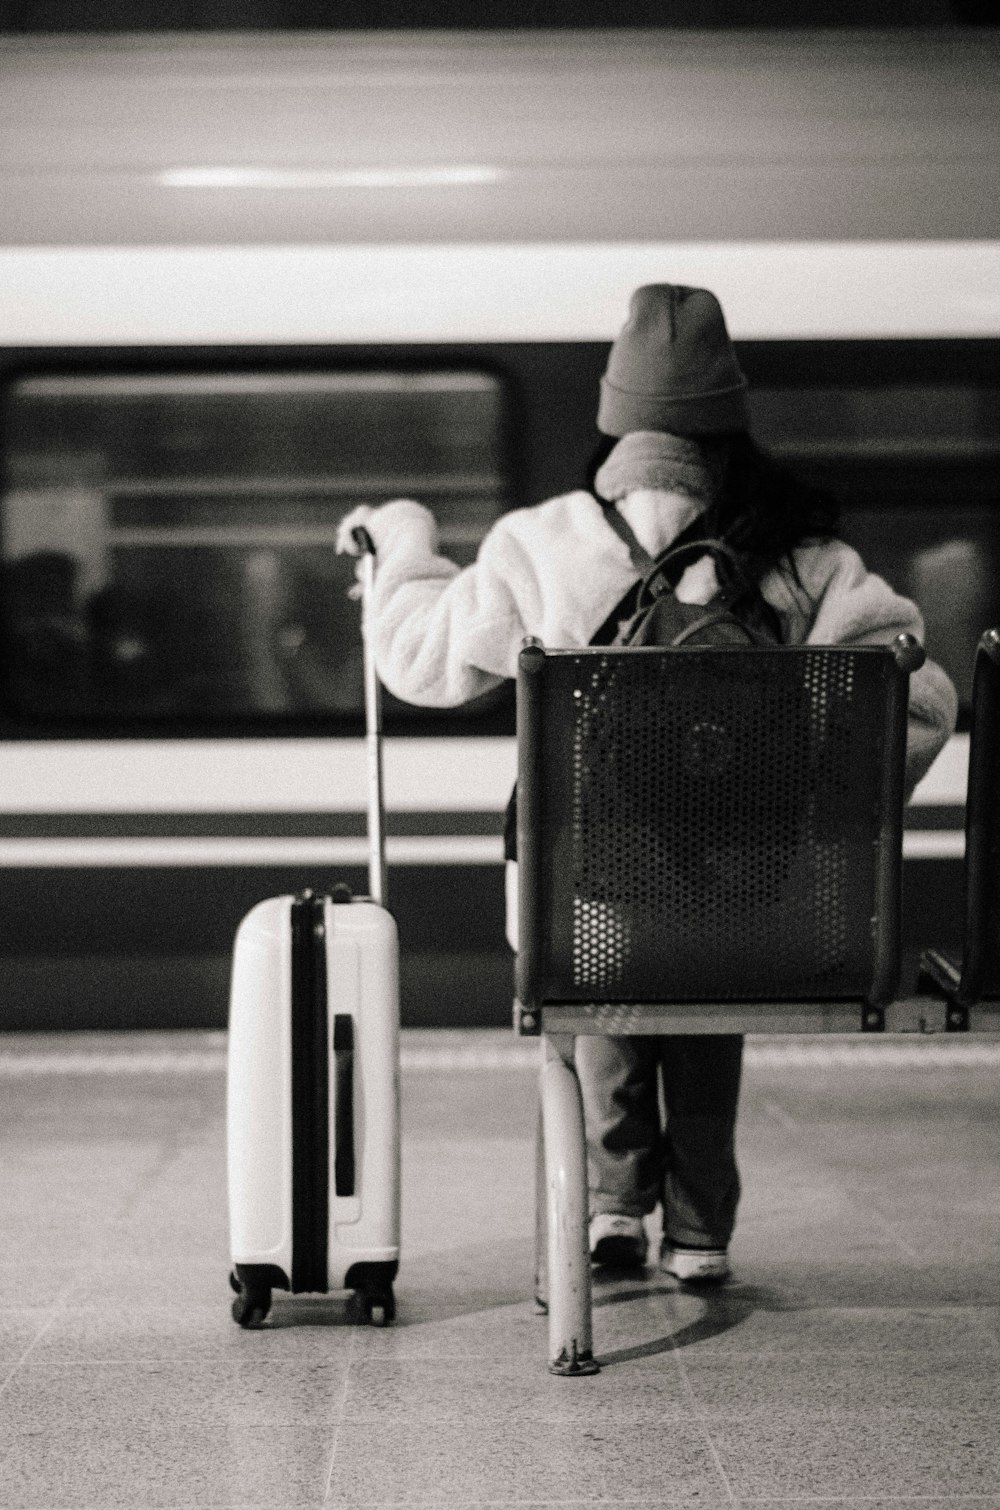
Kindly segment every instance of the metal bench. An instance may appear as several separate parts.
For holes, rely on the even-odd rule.
[[[920,988],[940,993],[948,1003],[948,1025],[953,1031],[995,1029],[1000,1011],[1000,803],[996,802],[1000,779],[1000,628],[986,630],[978,645],[974,676],[965,830],[963,947],[958,957],[939,949],[927,949],[921,958]]]
[[[532,643],[520,655],[518,682],[519,939],[515,1025],[519,1033],[545,1036],[541,1096],[539,1274],[549,1313],[549,1368],[562,1376],[594,1373],[583,1105],[574,1066],[574,1039],[578,1035],[885,1031],[893,1027],[900,962],[900,888],[908,679],[924,655],[914,639],[902,635],[892,647],[826,647],[549,650]]]

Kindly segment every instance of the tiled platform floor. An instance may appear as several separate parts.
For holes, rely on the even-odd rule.
[[[980,1040],[750,1041],[740,1135],[745,1194],[735,1252],[735,1282],[713,1298],[683,1293],[651,1270],[644,1282],[598,1283],[594,1341],[604,1369],[594,1379],[554,1380],[545,1369],[545,1322],[532,1314],[532,1153],[536,1046],[486,1033],[404,1035],[404,1251],[395,1328],[349,1328],[339,1303],[277,1303],[269,1330],[244,1334],[229,1318],[225,1192],[223,1040],[217,1035],[0,1039],[0,1500],[5,1510],[375,1506],[591,1506],[766,1510],[1000,1510],[1000,1049]]]

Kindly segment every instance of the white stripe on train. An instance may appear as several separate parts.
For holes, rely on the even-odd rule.
[[[239,739],[0,741],[0,814],[364,813],[366,797],[366,753],[363,739]],[[516,745],[512,738],[472,736],[412,739],[388,738],[384,746],[386,804],[390,813],[503,813],[516,773]],[[915,792],[914,805],[962,809],[965,800],[969,739],[965,734],[953,736]]]
[[[962,338],[1000,336],[1000,242],[956,239],[935,241],[644,242],[283,246],[65,246],[0,248],[0,280],[6,292],[0,316],[0,346],[415,343],[611,340],[618,330],[632,290],[639,284],[665,280],[711,287],[719,296],[735,339]]]
[[[0,840],[0,865],[6,869],[65,868],[89,869],[155,867],[289,867],[323,865],[366,867],[369,847],[363,837],[322,838],[140,837],[110,838],[17,838]],[[500,836],[437,835],[388,837],[386,845],[389,866],[491,866],[503,863],[503,844]],[[964,833],[960,830],[911,831],[904,834],[903,855],[906,860],[961,860],[964,854]]]

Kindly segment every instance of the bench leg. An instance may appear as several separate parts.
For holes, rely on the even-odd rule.
[[[535,1260],[534,1305],[536,1315],[548,1315],[548,1254],[547,1183],[545,1162],[544,1118],[540,1081],[535,1150]]]
[[[549,1332],[549,1371],[563,1377],[598,1373],[592,1350],[591,1277],[587,1225],[588,1214],[586,1152],[582,1098],[573,1062],[573,1037],[546,1035],[541,1094],[546,1183]]]

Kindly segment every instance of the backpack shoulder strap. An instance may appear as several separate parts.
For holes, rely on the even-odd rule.
[[[630,557],[638,578],[611,611],[589,642],[592,646],[610,645],[615,640],[620,623],[631,618],[635,612],[639,597],[650,574],[655,568],[657,559],[647,552],[627,522],[613,504],[604,502],[598,498],[609,526],[629,548]],[[690,539],[701,537],[704,527],[703,519],[699,516],[684,529],[667,550],[672,551]]]
[[[689,539],[679,538],[657,557],[643,582],[642,597],[656,597],[675,590],[688,566],[707,555],[712,557],[721,589],[733,583],[746,584],[746,578],[742,558],[723,538],[700,535]]]
[[[654,565],[654,559],[644,548],[629,524],[613,504],[602,504],[604,516],[609,525],[629,549],[630,557],[633,567],[644,577]]]
[[[733,600],[758,589],[760,581],[776,563],[775,557],[768,553],[748,552],[740,549],[728,535],[712,536],[697,533],[690,526],[656,558],[643,581],[640,597],[644,599],[656,597],[675,590],[688,566],[706,555],[711,556],[715,564],[722,599]]]
[[[698,516],[681,531],[670,544],[656,557],[651,556],[643,546],[627,521],[614,504],[602,503],[604,516],[609,526],[628,547],[632,564],[643,579],[652,575],[655,569],[683,553],[684,559],[671,585],[676,585],[686,565],[714,547],[728,553],[735,564],[743,559],[724,539],[705,535],[705,524],[702,514]]]

